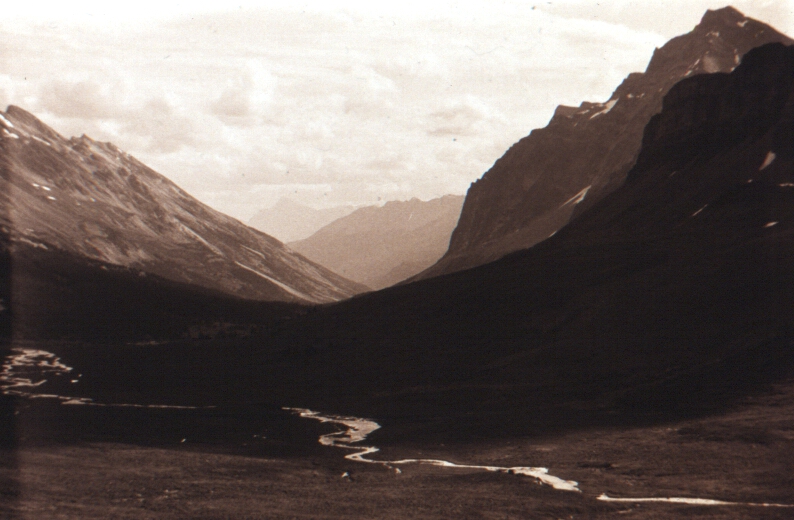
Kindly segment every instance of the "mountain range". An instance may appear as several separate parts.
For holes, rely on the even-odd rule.
[[[97,142],[86,136],[66,139],[21,108],[9,106],[6,112],[0,112],[3,190],[0,194],[0,205],[8,210],[0,215],[2,230],[15,246],[68,253],[78,258],[120,266],[173,281],[197,286],[248,299],[313,303],[340,300],[365,289],[359,285],[345,279],[295,253],[278,241],[202,204],[173,183],[110,143]]]
[[[732,7],[707,12],[692,32],[672,39],[654,52],[645,72],[630,74],[605,103],[584,102],[579,107],[559,106],[546,128],[535,130],[515,144],[468,190],[459,221],[452,235],[448,251],[437,263],[418,277],[424,278],[468,268],[495,260],[511,252],[530,247],[554,234],[574,217],[623,184],[639,153],[644,128],[654,114],[660,112],[663,97],[678,81],[695,75],[730,71],[740,63],[742,56],[752,48],[771,42],[794,43],[791,39],[765,24],[747,17]]]
[[[447,250],[451,233],[457,223],[463,201],[463,196],[450,195],[424,202],[415,198],[408,201],[391,201],[381,206],[373,206],[361,208],[327,225],[308,238],[287,244],[295,251],[347,278],[376,290],[393,285],[410,277],[433,265]]]

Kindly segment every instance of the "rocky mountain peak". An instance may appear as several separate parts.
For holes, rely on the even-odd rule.
[[[15,121],[18,125],[21,124],[28,127],[33,132],[39,134],[47,138],[54,139],[60,137],[58,134],[42,122],[32,114],[17,106],[13,105],[8,105],[5,115],[8,119]]]
[[[583,102],[579,107],[559,107],[546,128],[535,130],[515,144],[469,189],[458,224],[451,237],[449,250],[440,261],[418,277],[423,278],[468,268],[495,260],[513,251],[530,247],[554,234],[576,216],[621,185],[635,162],[642,143],[643,130],[653,115],[661,111],[663,98],[674,85],[685,78],[716,72],[731,72],[751,49],[774,41],[792,45],[794,41],[767,25],[747,17],[731,6],[706,13],[693,31],[672,39],[654,51],[645,73],[631,73],[604,103]]]
[[[11,239],[20,247],[31,247],[68,254],[84,261],[97,261],[249,299],[309,302],[329,302],[345,298],[366,289],[310,261],[286,247],[281,242],[203,204],[182,190],[172,182],[112,144],[99,142],[85,135],[66,139],[25,110],[12,106],[4,113],[0,112],[0,150],[4,166],[0,171],[7,188],[0,192],[0,207],[10,209],[0,215],[0,224],[11,230]]]
[[[732,6],[728,6],[715,10],[707,10],[699,23],[694,30],[706,31],[735,25],[744,26],[742,24],[749,20],[746,16]]]

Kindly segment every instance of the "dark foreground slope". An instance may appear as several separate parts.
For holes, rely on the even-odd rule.
[[[249,336],[305,312],[305,307],[293,303],[244,300],[218,291],[173,281],[138,270],[79,257],[65,251],[32,247],[24,243],[0,242],[0,266],[13,274],[0,281],[0,294],[4,295],[5,307],[0,310],[0,322],[17,345],[31,341],[70,341],[113,342],[158,341],[189,338],[233,337]]]
[[[747,17],[730,6],[716,11],[707,11],[698,25],[689,33],[674,38],[655,51],[645,72],[630,74],[605,103],[584,102],[579,108],[559,106],[547,127],[535,130],[515,144],[468,191],[458,225],[452,235],[449,250],[439,262],[419,276],[425,278],[468,268],[495,260],[511,252],[529,247],[545,239],[564,226],[577,214],[622,184],[637,158],[645,125],[661,108],[662,99],[671,87],[682,79],[699,74],[731,71],[750,49],[769,42],[793,43],[791,39],[767,25]]]
[[[68,252],[76,258],[103,262],[142,271],[181,283],[200,286],[242,298],[272,301],[327,302],[346,298],[364,289],[293,252],[278,241],[204,205],[164,177],[109,143],[99,143],[87,137],[66,139],[20,108],[11,106],[0,117],[0,176],[6,189],[0,192],[0,206],[8,209],[0,214],[0,224],[13,241],[46,251],[52,249]]]
[[[651,420],[719,411],[741,397],[791,374],[794,361],[794,206],[794,50],[775,43],[752,51],[733,73],[695,76],[680,83],[666,96],[662,113],[648,125],[640,158],[625,184],[548,241],[479,268],[372,293],[314,311],[260,337],[238,341],[197,343],[164,347],[124,347],[99,356],[89,347],[62,348],[64,361],[87,374],[79,390],[90,396],[135,395],[152,403],[169,396],[196,402],[253,402],[306,407],[375,417],[396,435],[461,437],[515,435],[562,426]]]

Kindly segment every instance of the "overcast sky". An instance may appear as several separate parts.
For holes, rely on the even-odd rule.
[[[137,1],[120,8],[107,1],[46,3],[28,0],[4,7],[0,27],[0,105],[15,104],[29,111],[66,136],[86,134],[95,139],[113,142],[208,204],[243,221],[285,196],[317,208],[463,193],[517,140],[547,123],[557,104],[579,105],[583,101],[605,101],[628,72],[643,71],[654,49],[674,36],[692,30],[707,8],[722,8],[726,3],[703,0],[639,1],[399,1],[383,7],[366,2],[205,1],[201,2]],[[794,0],[747,0],[732,2],[740,11],[794,35]]]

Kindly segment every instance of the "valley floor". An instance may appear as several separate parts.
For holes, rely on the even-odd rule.
[[[763,395],[747,399],[733,411],[720,416],[640,428],[579,430],[553,438],[524,438],[460,445],[392,445],[371,457],[389,459],[412,457],[437,458],[463,463],[509,466],[526,465],[549,467],[551,474],[578,482],[582,493],[555,490],[523,476],[419,465],[402,466],[401,473],[378,465],[364,464],[344,459],[350,451],[316,445],[291,451],[265,445],[256,454],[242,447],[183,443],[148,445],[111,442],[37,442],[6,453],[2,471],[2,512],[5,518],[238,518],[615,518],[733,518],[780,519],[793,517],[794,508],[605,502],[595,499],[604,493],[611,497],[695,497],[737,502],[794,504],[794,381]],[[302,422],[311,433],[333,431],[333,426]]]

